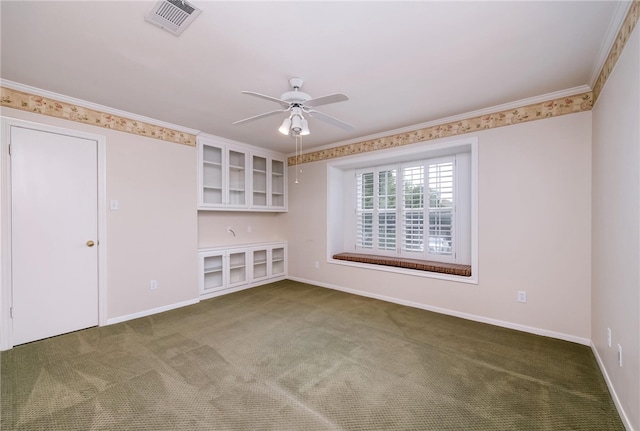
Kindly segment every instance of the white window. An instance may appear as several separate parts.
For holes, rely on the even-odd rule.
[[[366,168],[356,170],[356,222],[355,250],[362,253],[397,256],[448,262],[458,262],[456,245],[463,240],[458,242],[457,217],[456,211],[458,195],[456,191],[457,175],[456,162],[458,155],[412,162]]]
[[[468,283],[478,283],[477,203],[478,145],[475,136],[461,139],[426,142],[336,159],[327,163],[327,261],[334,264],[366,268],[372,270],[407,274],[413,276],[453,280]],[[471,265],[471,277],[463,277],[446,274],[380,265],[374,265],[333,259],[333,255],[345,252],[390,256]]]

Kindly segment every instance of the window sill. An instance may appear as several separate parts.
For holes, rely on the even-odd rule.
[[[422,260],[353,253],[339,253],[334,255],[330,262],[349,266],[400,273],[425,277],[442,279],[477,284],[477,277],[471,272],[471,265],[465,265],[444,263]]]

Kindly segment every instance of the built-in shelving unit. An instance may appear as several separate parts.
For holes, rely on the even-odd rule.
[[[199,272],[200,296],[204,299],[263,284],[284,279],[287,274],[287,242],[276,242],[272,243],[248,244],[240,246],[218,247],[199,250]]]
[[[287,208],[285,155],[274,153],[254,147],[210,136],[198,136],[198,163],[199,193],[198,210],[264,211],[286,212]]]

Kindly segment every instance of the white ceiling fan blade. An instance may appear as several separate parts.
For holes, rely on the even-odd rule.
[[[342,121],[323,113],[313,110],[307,110],[308,114],[312,117],[328,123],[344,130],[350,131],[356,128],[352,125]]]
[[[284,112],[288,112],[288,109],[283,109],[281,110],[276,110],[261,114],[247,118],[240,120],[236,121],[233,123],[234,125],[252,121],[270,116]]]
[[[289,107],[289,103],[280,99],[270,96],[250,91],[242,91],[241,93],[249,95],[260,98],[278,103],[285,108]]]
[[[337,94],[332,94],[316,98],[310,99],[304,102],[304,105],[308,107],[314,107],[334,103],[350,100],[346,95],[339,93],[335,93]]]

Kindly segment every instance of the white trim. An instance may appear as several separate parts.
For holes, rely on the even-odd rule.
[[[478,195],[479,191],[479,177],[478,163],[479,161],[478,138],[472,143],[471,162],[471,239],[471,263],[472,273],[471,277],[478,283],[480,270],[479,259],[479,215],[478,211],[479,205],[479,199]]]
[[[588,82],[591,88],[593,88],[601,73],[605,63],[610,53],[630,8],[633,1],[623,1],[617,3],[612,17],[609,23],[606,35],[602,41],[598,55],[595,62]]]
[[[101,112],[118,116],[133,120],[138,121],[173,130],[194,135],[198,135],[201,131],[151,118],[87,101],[60,94],[8,80],[4,79],[0,79],[0,86],[30,94],[36,95],[81,107],[87,108]]]
[[[107,169],[106,162],[107,158],[106,151],[106,137],[102,136],[98,136],[98,218],[98,284],[99,288],[98,293],[98,326],[105,326],[107,319],[107,222]]]
[[[10,139],[10,129],[5,118],[1,118],[0,129],[1,136],[0,143],[0,173],[0,182],[1,186],[0,191],[0,276],[0,352],[12,348],[12,343],[11,336],[13,328],[10,313],[10,307],[12,306],[11,277],[11,239],[10,235],[11,229],[11,216],[10,197],[11,193],[10,168],[10,159],[8,155],[8,147]]]
[[[613,384],[608,374],[605,366],[603,362],[593,341],[591,341],[590,346],[596,359],[598,365],[606,383],[619,415],[627,431],[635,431],[631,423],[630,419],[627,415],[621,403],[617,393]]]
[[[209,294],[202,295],[198,298],[192,299],[147,310],[113,318],[107,320],[106,324],[108,325],[115,324],[159,313],[164,312],[183,307],[196,304],[203,300],[211,299],[220,296],[272,283],[286,279],[285,275],[277,277],[258,281],[227,289],[220,291],[213,292]]]
[[[288,276],[287,279],[304,283],[318,286],[366,297],[377,299],[384,301],[452,316],[478,322],[534,334],[576,343],[589,346],[592,340],[585,338],[529,326],[471,314],[454,310],[437,307],[402,299],[344,287],[296,277]]]
[[[93,140],[97,142],[98,184],[98,229],[97,238],[99,246],[98,259],[98,325],[102,325],[106,322],[107,310],[107,275],[106,194],[106,136],[89,133],[6,117],[0,117],[0,124],[2,140],[0,147],[0,164],[3,173],[0,177],[1,186],[0,191],[0,218],[3,222],[0,226],[0,242],[2,246],[0,253],[0,265],[2,276],[0,280],[0,350],[6,350],[13,347],[12,338],[13,325],[9,310],[12,305],[11,282],[11,183],[10,160],[8,153],[8,146],[10,142],[10,130],[13,126]]]
[[[334,149],[337,147],[391,136],[415,131],[425,128],[451,123],[494,113],[516,109],[531,105],[572,96],[592,91],[591,87],[587,85],[583,85],[575,87],[520,100],[464,113],[404,127],[387,131],[380,133],[350,139],[308,149],[307,153],[313,153],[319,151],[330,149]],[[296,155],[293,153],[288,153],[288,158]]]
[[[142,311],[134,313],[113,318],[107,319],[106,324],[108,325],[115,324],[139,318],[148,316],[159,313],[164,312],[183,307],[196,304],[200,301],[198,298],[188,300],[155,308]]]

